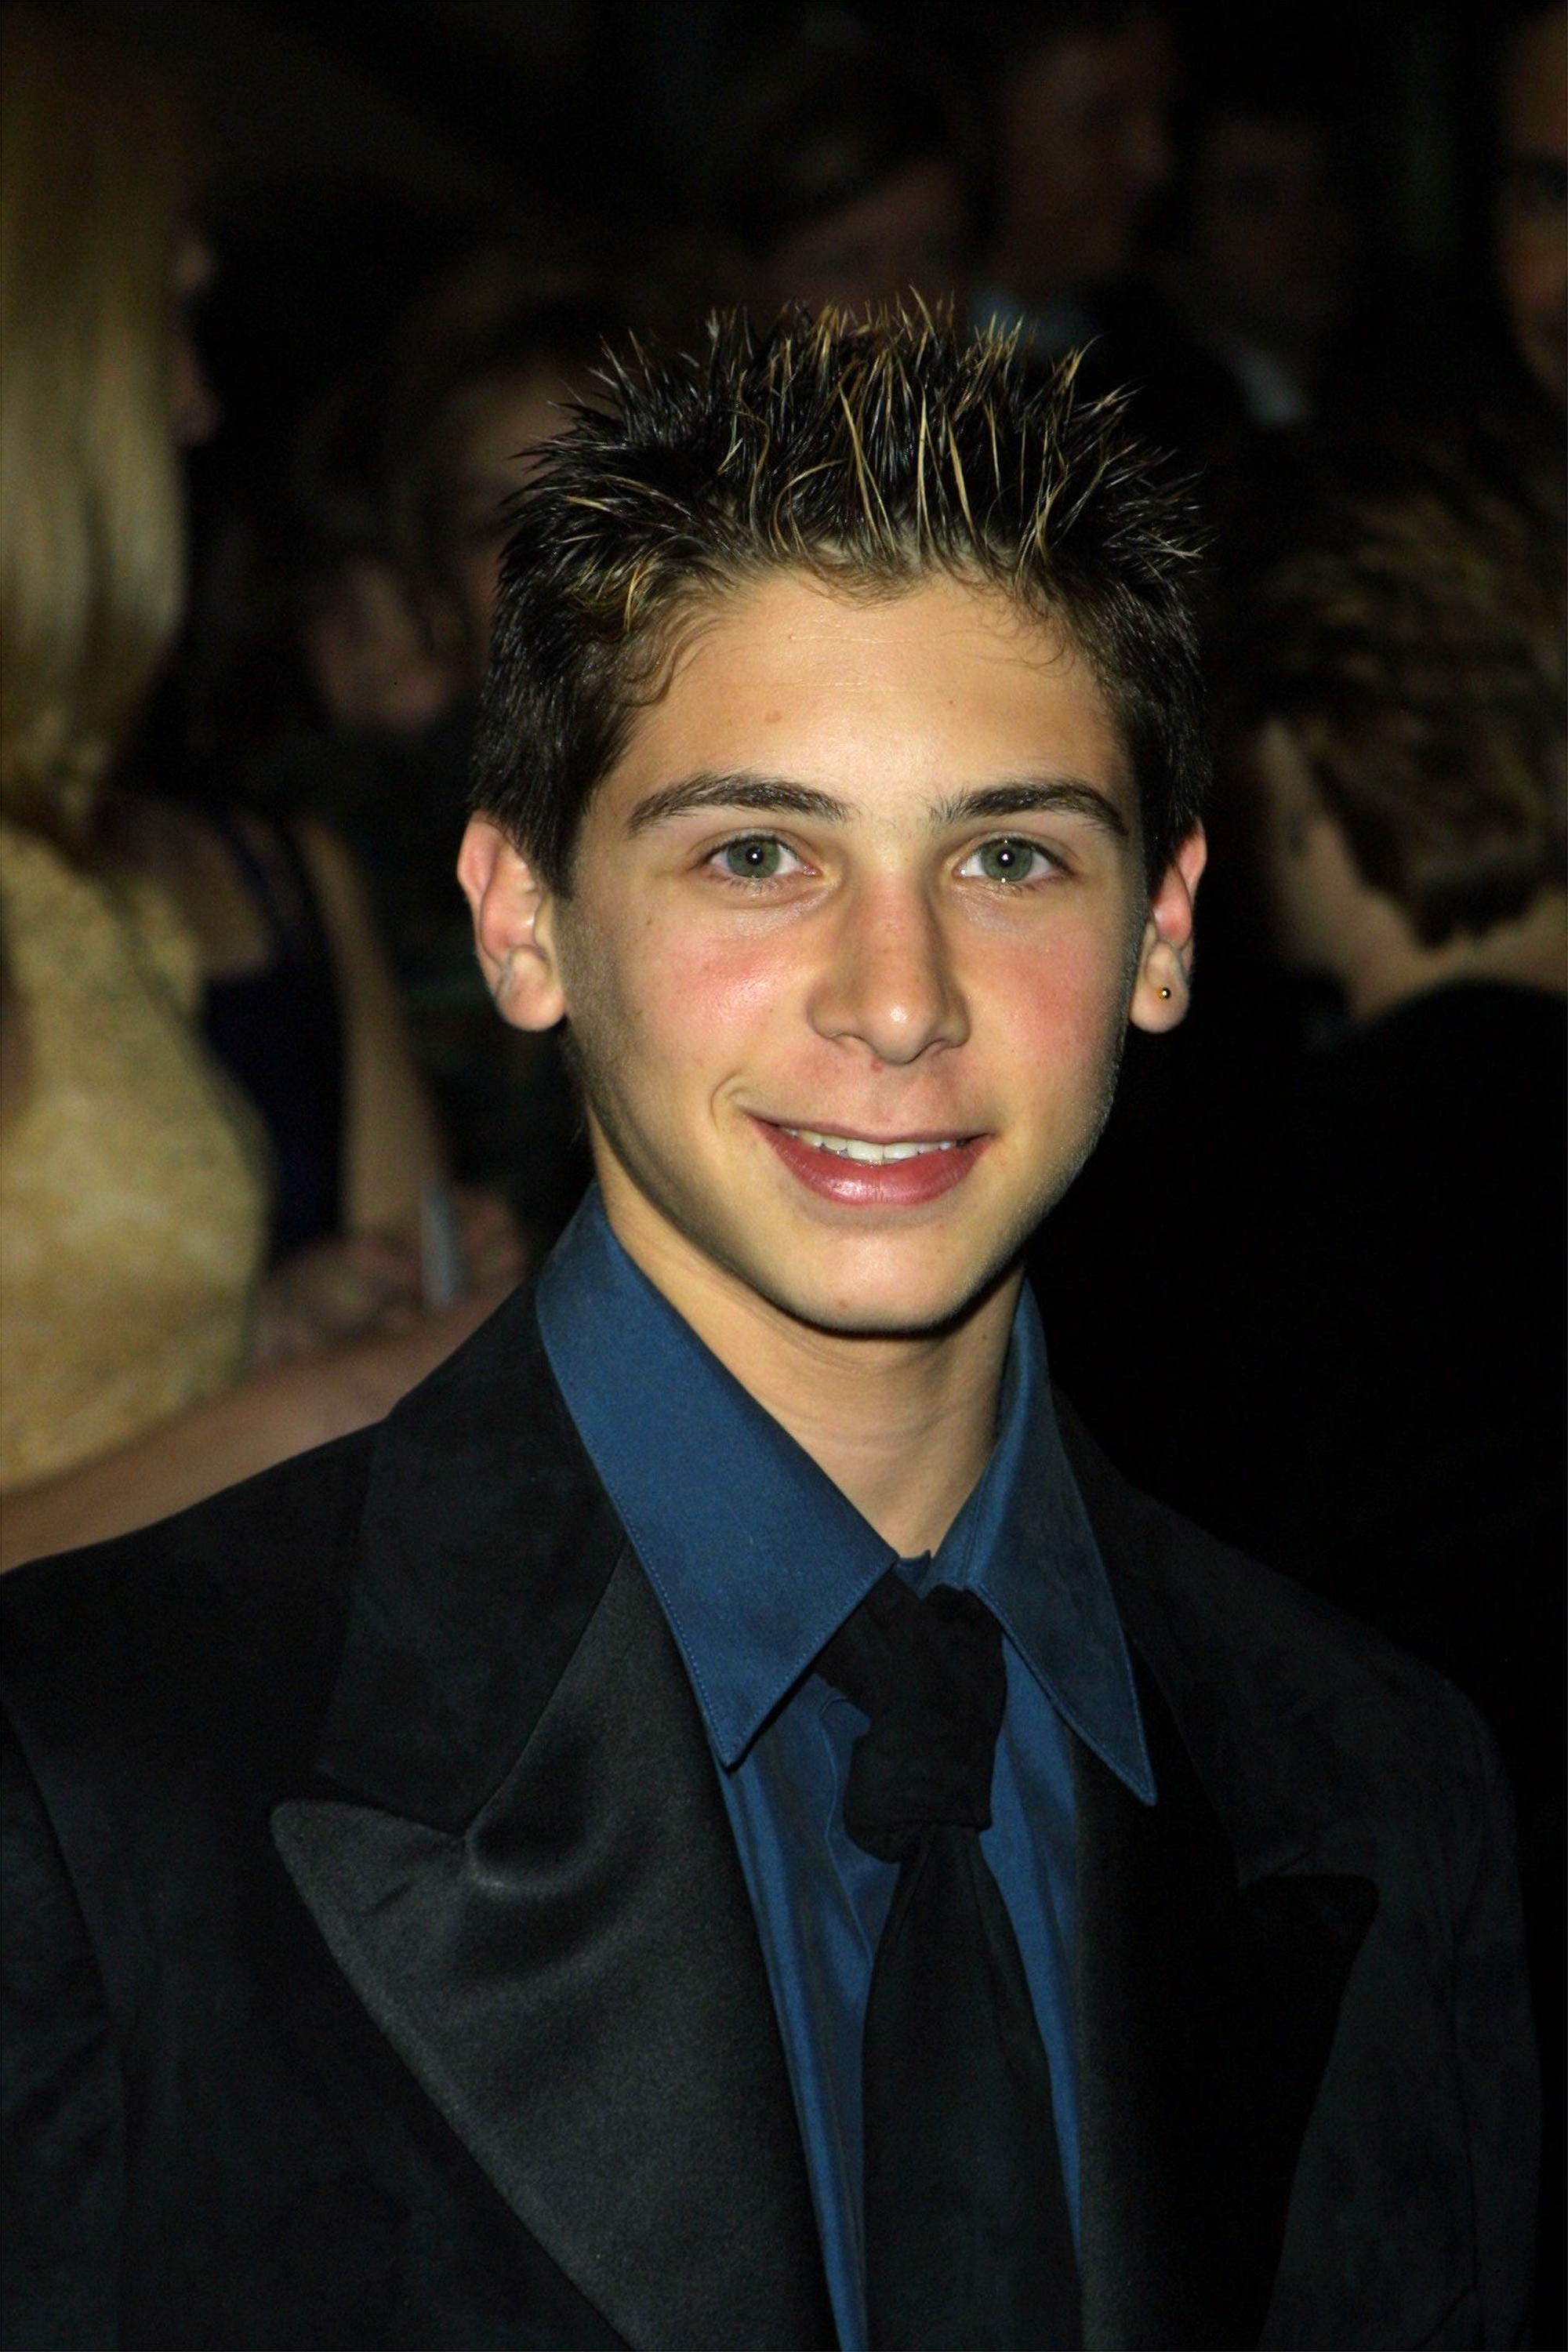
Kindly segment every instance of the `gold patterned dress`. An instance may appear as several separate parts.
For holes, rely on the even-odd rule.
[[[200,985],[195,949],[165,900],[148,884],[111,879],[75,867],[37,835],[0,824],[0,943],[26,1036],[26,1076],[17,1108],[0,1136],[0,1493],[89,1462],[221,1390],[242,1371],[265,1235],[266,1168],[252,1115],[204,1046],[192,1021]]]

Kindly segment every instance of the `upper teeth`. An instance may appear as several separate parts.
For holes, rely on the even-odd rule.
[[[900,1141],[883,1144],[854,1138],[826,1135],[811,1130],[786,1128],[784,1131],[817,1149],[839,1156],[871,1164],[900,1160],[931,1151],[955,1149],[957,1138],[934,1141]]]

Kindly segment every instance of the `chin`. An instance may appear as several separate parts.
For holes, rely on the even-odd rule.
[[[933,1336],[957,1323],[1011,1271],[1028,1228],[1015,1236],[997,1235],[984,1250],[947,1253],[933,1251],[930,1234],[890,1250],[850,1244],[815,1265],[737,1263],[732,1271],[776,1308],[808,1328],[840,1337],[914,1338]]]
[[[844,1288],[769,1290],[759,1285],[760,1293],[780,1310],[806,1328],[840,1338],[916,1339],[934,1336],[958,1323],[978,1293],[924,1290],[919,1296],[895,1287],[867,1286],[866,1290],[847,1295]]]

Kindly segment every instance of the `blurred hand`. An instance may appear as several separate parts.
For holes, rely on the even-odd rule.
[[[383,1418],[406,1392],[444,1360],[500,1304],[513,1286],[508,1281],[474,1292],[456,1305],[440,1310],[416,1311],[402,1328],[360,1340],[299,1368],[289,1377],[300,1386],[300,1401],[310,1414],[311,1444],[324,1442]]]
[[[463,1261],[470,1286],[478,1290],[515,1284],[526,1274],[532,1253],[508,1202],[499,1192],[471,1186],[453,1185],[452,1197],[457,1213]]]
[[[252,1368],[260,1370],[294,1363],[364,1338],[402,1332],[425,1314],[417,1232],[410,1230],[342,1235],[310,1244],[284,1259],[263,1282],[258,1313]],[[509,1206],[499,1192],[457,1185],[452,1190],[465,1281],[464,1298],[482,1297],[496,1300],[526,1272],[531,1252]]]
[[[403,1321],[420,1306],[419,1252],[411,1235],[362,1234],[333,1237],[299,1250],[282,1261],[264,1280],[258,1305],[253,1360],[258,1370],[291,1363],[356,1339],[390,1321]]]

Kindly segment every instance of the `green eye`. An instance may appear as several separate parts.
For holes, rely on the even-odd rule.
[[[1034,845],[1025,841],[1004,837],[984,844],[974,854],[974,861],[983,877],[993,882],[1020,882],[1032,878],[1038,852]]]
[[[776,840],[763,836],[751,836],[726,844],[719,854],[727,873],[734,878],[745,880],[770,879],[775,877],[781,870],[784,855],[783,845]]]

